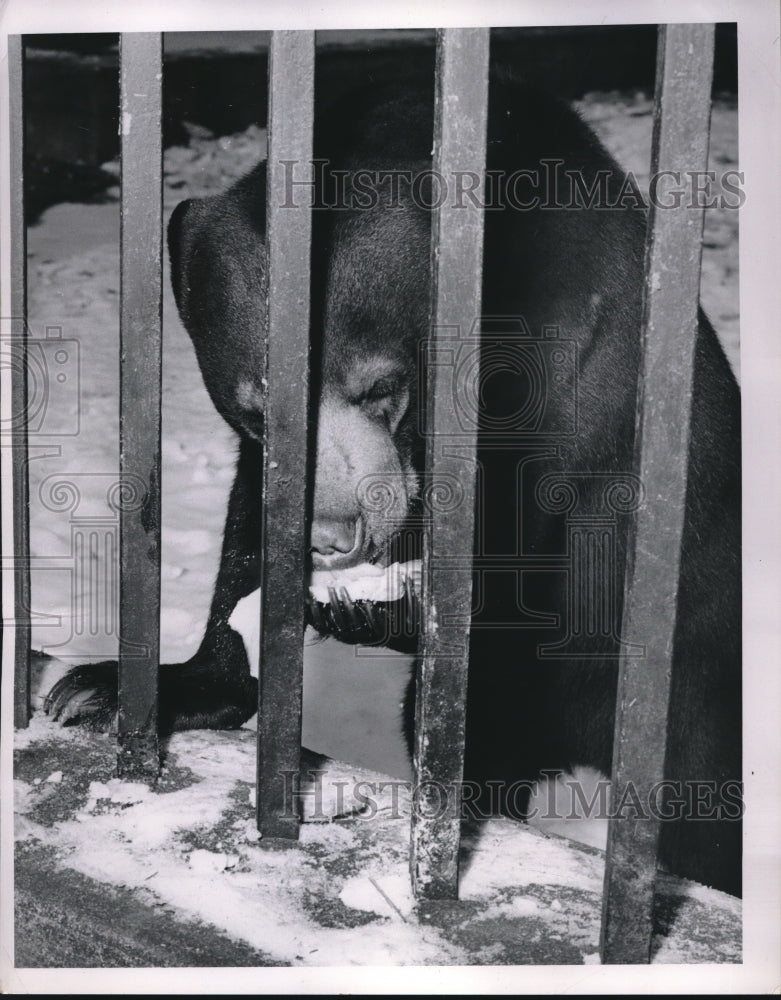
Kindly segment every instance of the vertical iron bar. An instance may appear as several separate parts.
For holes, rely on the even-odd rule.
[[[267,177],[268,318],[265,383],[262,536],[262,581],[257,774],[257,825],[265,837],[298,838],[298,815],[289,794],[299,772],[303,673],[304,596],[307,543],[307,439],[308,435],[311,209],[304,195],[296,205],[286,204],[287,161],[297,172],[311,165],[314,104],[314,31],[277,31],[272,33],[269,64],[269,145]]]
[[[28,431],[27,367],[27,283],[24,187],[24,43],[22,35],[8,37],[9,108],[10,118],[9,141],[11,197],[10,208],[11,272],[10,294],[12,371],[11,375],[13,499],[15,655],[14,720],[16,728],[27,728],[30,712],[30,602],[31,598],[29,532]]]
[[[158,774],[157,717],[157,687],[160,623],[160,467],[162,326],[162,35],[158,33],[123,33],[120,40],[121,111],[121,306],[120,329],[120,568],[119,736],[118,773],[151,777]]]
[[[646,246],[643,318],[643,360],[638,392],[635,455],[647,496],[636,517],[626,580],[622,632],[645,643],[646,657],[625,657],[620,660],[613,761],[613,802],[619,802],[630,783],[645,803],[652,786],[663,779],[681,546],[686,494],[695,339],[697,332],[703,209],[684,199],[679,207],[656,211],[651,205]],[[700,171],[707,169],[714,27],[706,24],[678,24],[659,28],[652,175],[661,170]],[[659,828],[658,819],[614,819],[610,822],[603,902],[601,949],[604,963],[648,963],[653,929],[653,911]]]
[[[432,503],[425,540],[425,575],[423,599],[423,650],[416,691],[415,784],[410,863],[413,890],[419,899],[457,898],[460,833],[460,786],[463,775],[466,689],[472,589],[471,559],[473,550],[476,459],[476,429],[463,430],[455,413],[454,394],[466,392],[466,386],[453,383],[452,368],[431,363],[427,371],[426,470],[435,498],[437,483],[456,483],[463,496],[457,509],[445,510]],[[469,170],[482,178],[485,169],[489,41],[488,29],[449,29],[438,32],[437,47],[434,152],[434,167],[449,188],[457,171]],[[436,353],[437,344],[448,340],[451,348],[454,327],[462,338],[480,332],[483,231],[483,212],[473,205],[459,207],[447,198],[434,214],[432,228],[432,296],[430,345]],[[457,573],[442,565],[442,557],[462,556]]]

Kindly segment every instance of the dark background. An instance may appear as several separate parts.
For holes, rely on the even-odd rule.
[[[47,206],[63,200],[82,201],[96,198],[117,179],[100,167],[118,155],[118,35],[117,34],[26,35],[25,103],[26,111],[26,205],[30,222]],[[234,32],[230,33],[178,33],[165,35],[164,118],[164,145],[187,144],[185,122],[208,128],[217,136],[236,133],[253,124],[266,125],[268,32]],[[492,28],[492,64],[510,66],[528,82],[572,100],[590,91],[653,91],[657,31],[653,24],[562,28]],[[433,73],[435,34],[433,30],[324,31],[317,33],[316,94],[333,96],[367,80],[380,81],[411,71]],[[737,52],[735,24],[717,25],[714,94],[737,93]]]

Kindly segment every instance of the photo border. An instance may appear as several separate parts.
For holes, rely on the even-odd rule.
[[[7,993],[320,993],[337,992],[408,993],[524,992],[637,993],[667,992],[698,993],[769,992],[778,990],[781,934],[781,795],[781,772],[779,582],[781,563],[781,472],[781,367],[778,330],[781,313],[781,127],[781,60],[779,56],[779,7],[773,0],[712,0],[638,3],[625,0],[448,2],[428,0],[413,6],[356,7],[343,0],[312,10],[277,0],[260,4],[242,0],[189,0],[163,9],[145,0],[129,6],[114,0],[95,5],[82,0],[7,0],[0,13],[0,201],[2,268],[0,272],[0,315],[6,314],[10,279],[8,206],[9,202],[7,35],[32,32],[209,31],[315,28],[369,28],[658,23],[674,21],[735,21],[738,25],[739,116],[739,166],[744,171],[746,200],[740,215],[740,301],[743,450],[743,522],[744,768],[745,792],[743,961],[740,965],[467,967],[383,967],[381,979],[374,968],[151,969],[13,969],[12,862],[13,629],[3,629],[2,744],[0,748],[0,883],[4,889],[0,914],[0,988]],[[10,449],[2,448],[2,551],[13,551]],[[13,571],[3,571],[3,620],[13,617]],[[10,414],[10,394],[4,370],[2,389],[3,416]]]

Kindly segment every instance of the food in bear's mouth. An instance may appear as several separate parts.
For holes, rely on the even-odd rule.
[[[419,600],[422,572],[420,559],[403,563],[395,563],[385,568],[370,564],[364,564],[342,571],[315,571],[310,582],[310,597],[307,604],[311,624],[322,634],[333,636],[345,643],[384,646],[403,652],[416,653],[419,628]]]
[[[405,595],[405,588],[411,584],[416,593],[420,594],[421,580],[421,560],[413,560],[406,563],[394,563],[386,567],[368,563],[340,570],[317,570],[312,573],[310,581],[310,595],[321,604],[330,604],[332,590],[340,596],[344,588],[352,601],[390,602],[402,599]]]
[[[367,563],[341,570],[322,570],[311,573],[308,604],[308,620],[319,631],[351,644],[387,645],[396,650],[414,652],[417,646],[418,622],[418,600],[421,590],[422,560],[413,560],[406,563],[394,563],[387,567]],[[229,625],[241,634],[248,655],[252,675],[258,677],[260,594],[259,589],[239,601],[229,619]]]

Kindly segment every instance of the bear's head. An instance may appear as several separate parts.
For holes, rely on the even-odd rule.
[[[310,547],[313,569],[339,569],[375,561],[386,563],[392,559],[391,546],[416,505],[421,457],[418,354],[428,326],[431,216],[408,200],[388,206],[393,194],[390,184],[380,184],[371,204],[364,206],[355,195],[350,177],[338,191],[345,205],[337,211],[313,212],[311,414],[317,423],[316,454]],[[194,344],[204,381],[216,408],[241,437],[261,441],[263,430],[262,379],[266,328],[265,163],[222,195],[184,202],[175,209],[168,228],[173,288],[179,312]]]

